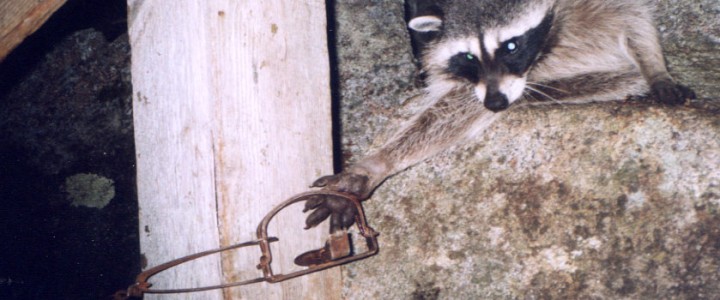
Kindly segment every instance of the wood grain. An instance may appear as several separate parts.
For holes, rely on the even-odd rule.
[[[35,32],[50,16],[66,2],[65,0],[4,0],[0,2],[0,62],[17,46],[28,36]]]
[[[305,191],[314,178],[332,172],[329,73],[326,32],[325,2],[321,0],[303,1],[238,1],[234,0],[190,1],[153,1],[129,0],[129,23],[133,62],[134,111],[140,208],[141,248],[150,265],[202,250],[253,239],[257,224],[270,209],[294,194]],[[336,299],[340,297],[340,270],[336,269],[278,284],[262,284],[222,291],[176,296],[183,299]],[[156,278],[167,287],[197,286],[253,278],[261,275],[256,269],[260,252],[256,248],[208,259]],[[271,234],[281,240],[273,250],[275,273],[286,273],[293,269],[292,258],[304,251],[322,247],[327,229],[303,231],[304,217],[300,207],[290,207],[291,211],[281,213],[271,225]]]

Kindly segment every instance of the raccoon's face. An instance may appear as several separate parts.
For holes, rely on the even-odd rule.
[[[463,12],[459,9],[451,9],[438,14],[422,15],[409,20],[409,27],[417,32],[432,34],[435,38],[427,47],[423,60],[425,68],[428,73],[428,82],[431,89],[433,84],[472,84],[477,98],[487,109],[496,112],[506,109],[512,103],[521,97],[526,85],[527,74],[544,50],[553,21],[552,4],[548,1],[537,5],[518,10],[514,16],[492,16],[501,21],[477,20],[481,15],[487,18],[491,14],[477,7],[475,12]]]

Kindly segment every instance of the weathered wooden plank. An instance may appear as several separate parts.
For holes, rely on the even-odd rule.
[[[67,1],[64,0],[4,0],[0,2],[0,62],[18,45],[28,36],[34,32],[59,8]]]
[[[153,1],[129,0],[129,23],[133,62],[134,109],[141,227],[141,248],[150,265],[201,250],[253,239],[257,224],[270,209],[293,194],[305,191],[312,178],[331,172],[330,97],[324,1],[237,1],[233,0],[189,1]],[[335,269],[279,284],[261,284],[250,287],[181,296],[199,299],[334,299],[340,296],[339,270]],[[208,259],[201,263],[158,277],[157,281],[172,282],[172,286],[194,286],[257,277],[258,249],[249,249]],[[274,249],[277,273],[285,273],[292,269],[291,258],[303,251],[323,246],[325,230],[302,232],[304,216],[299,207],[283,214],[271,227],[271,234],[280,238],[279,246]]]

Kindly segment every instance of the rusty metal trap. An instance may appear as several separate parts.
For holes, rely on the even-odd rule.
[[[370,257],[378,252],[377,232],[368,226],[361,203],[355,196],[344,193],[329,191],[314,191],[295,195],[274,208],[264,217],[258,226],[256,234],[257,239],[220,248],[197,253],[176,259],[148,269],[139,274],[136,278],[136,282],[123,291],[119,291],[114,294],[113,299],[127,299],[131,297],[140,297],[144,294],[163,294],[196,292],[233,287],[263,282],[276,283]],[[306,252],[296,256],[294,264],[307,268],[285,274],[275,274],[272,266],[273,258],[270,244],[280,240],[276,237],[268,237],[268,226],[270,222],[280,211],[293,204],[311,199],[317,196],[331,196],[351,202],[357,211],[355,225],[360,235],[365,239],[366,245],[364,251],[355,254],[350,237],[350,233],[345,232],[332,234],[323,247],[319,249]],[[260,253],[257,268],[262,271],[262,277],[241,281],[195,288],[153,289],[149,279],[157,274],[182,264],[210,255],[245,247],[253,246],[259,247]]]

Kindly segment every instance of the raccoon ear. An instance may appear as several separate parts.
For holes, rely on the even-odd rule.
[[[440,31],[443,22],[441,18],[437,16],[429,15],[421,16],[411,19],[408,23],[408,27],[413,30],[419,32],[433,32]]]

